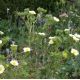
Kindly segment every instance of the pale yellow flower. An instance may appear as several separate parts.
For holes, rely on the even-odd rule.
[[[52,40],[50,39],[55,39],[57,37],[51,37],[50,35],[49,39]]]
[[[68,53],[64,51],[63,50],[63,54],[62,54],[64,58],[67,58],[68,57]]]
[[[73,34],[69,34],[70,38],[71,37],[75,36]]]
[[[0,40],[0,44],[2,44],[2,40]]]
[[[29,11],[30,14],[34,14],[35,16],[36,12],[34,11]]]
[[[0,65],[0,74],[2,74],[3,73],[5,69],[3,65]]]
[[[54,43],[53,40],[50,40],[49,43],[50,45]]]
[[[57,17],[53,17],[54,21],[59,22],[59,19]]]
[[[28,47],[24,47],[23,50],[23,52],[30,52],[32,50]]]
[[[79,42],[79,38],[78,38],[74,36],[73,35],[73,40],[76,40],[74,41]]]
[[[11,60],[10,63],[11,64],[14,66],[18,66],[19,64],[17,60]]]
[[[5,33],[1,31],[0,30],[0,35],[3,35]]]
[[[76,33],[75,32],[74,36],[80,39],[80,35]]]
[[[75,49],[72,48],[71,51],[72,55],[73,53],[75,57],[76,56],[79,55],[79,51]]]
[[[73,40],[76,40],[74,41],[79,42],[79,38],[78,38],[74,35],[73,34],[69,34],[69,36],[73,38]]]
[[[38,34],[42,36],[45,36],[47,34],[39,32]]]
[[[71,30],[69,29],[64,29],[65,32],[69,32]]]

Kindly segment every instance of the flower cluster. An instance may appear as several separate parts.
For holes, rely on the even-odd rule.
[[[78,56],[79,55],[79,51],[75,49],[74,50],[72,47],[71,52],[74,56]]]
[[[80,38],[80,35],[76,33],[73,35],[74,34],[70,34],[68,35],[74,39],[72,40],[76,40],[74,41],[79,42]]]
[[[37,13],[34,11],[29,11],[29,13],[35,15]]]
[[[49,43],[48,41],[49,45],[54,44],[54,41],[52,40],[56,39],[56,36],[52,37],[50,35],[49,39]]]
[[[3,65],[1,63],[0,66],[0,74],[2,74],[3,73],[5,69]]]
[[[24,47],[23,50],[24,53],[29,52],[32,50],[28,47]]]

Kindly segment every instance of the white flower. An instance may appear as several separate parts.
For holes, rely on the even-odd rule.
[[[49,44],[53,44],[54,43],[52,39],[51,41],[50,39]]]
[[[71,37],[75,36],[73,34],[69,34],[70,38]]]
[[[68,35],[73,38],[73,41],[74,39],[77,43],[79,40],[79,38],[76,38],[80,36],[75,37],[77,36],[70,34]]]
[[[0,35],[3,35],[5,33],[1,31],[0,30]]]
[[[2,44],[2,40],[0,40],[0,44]]]
[[[79,51],[75,49],[72,48],[71,51],[72,55],[73,53],[75,57],[76,56],[79,55]]]
[[[70,31],[70,29],[66,29],[63,31],[68,32]]]
[[[5,69],[3,65],[0,65],[0,74],[2,74],[3,73]]]
[[[7,12],[8,11],[11,9],[7,8]]]
[[[74,36],[80,39],[80,35],[76,33],[75,32]]]
[[[10,63],[11,64],[14,66],[18,66],[19,64],[17,60],[11,60]]]
[[[43,33],[39,32],[38,34],[42,36],[45,36],[45,33]]]
[[[30,52],[32,50],[28,47],[24,47],[23,50],[25,52]]]
[[[55,39],[57,37],[51,37],[50,35],[49,39]]]
[[[34,14],[35,16],[36,12],[34,11],[29,11],[30,14]]]
[[[56,22],[59,22],[59,19],[57,17],[53,17]]]
[[[77,43],[79,40],[77,37],[73,36],[73,38]]]

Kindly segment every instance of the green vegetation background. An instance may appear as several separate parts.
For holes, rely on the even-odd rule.
[[[6,16],[6,9],[8,8],[12,9],[11,10],[10,9],[11,13],[16,10],[21,11],[25,10],[23,9],[25,8],[29,8],[33,10],[35,10],[39,7],[41,7],[45,9],[50,10],[48,11],[54,14],[58,13],[56,14],[58,15],[59,14],[58,11],[59,13],[62,9],[64,12],[65,9],[68,10],[72,7],[69,6],[76,5],[76,7],[79,7],[80,0],[0,0],[0,17],[5,18]]]

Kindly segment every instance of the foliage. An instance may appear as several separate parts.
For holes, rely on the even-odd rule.
[[[79,26],[80,22],[80,18],[78,10],[74,10],[72,7],[68,13],[65,12],[66,15],[61,15],[63,14],[59,15],[58,14],[56,16],[54,16],[45,9],[39,7],[36,11],[31,11],[31,9],[29,8],[25,9],[21,12],[22,11],[15,11],[15,17],[21,16],[19,17],[24,21],[24,25],[16,26],[15,21],[12,25],[10,22],[12,22],[8,19],[7,21],[2,20],[0,23],[0,30],[4,32],[3,36],[0,32],[0,64],[4,65],[5,69],[4,71],[0,76],[1,79],[6,78],[15,79],[24,78],[22,79],[31,78],[40,78],[40,79],[44,78],[44,79],[48,78],[53,79],[58,78],[56,79],[73,78],[79,78],[80,76],[80,54],[79,55],[80,49],[80,42],[79,44],[80,38],[80,31]],[[66,3],[65,0],[61,0],[61,5],[62,3],[64,4]],[[12,64],[11,61],[14,61]],[[44,0],[47,1],[48,3],[48,0]],[[52,4],[51,2],[50,6]],[[58,15],[58,16],[60,17],[56,17]],[[9,0],[5,0],[7,1]],[[55,2],[57,2],[56,0]],[[26,20],[25,18],[26,16]],[[17,3],[17,0],[16,1]],[[47,3],[46,4],[47,6]]]
[[[73,8],[73,10],[75,5],[78,9],[79,7],[79,0],[39,0],[41,1],[37,0],[31,0],[33,1],[27,0],[22,0],[24,1],[20,0],[13,0],[15,1],[11,0],[1,0],[0,3],[0,17],[3,18],[8,17],[6,16],[7,14],[7,10],[5,9],[9,8],[10,10],[10,14],[13,14],[14,11],[23,11],[23,9],[28,8],[35,10],[39,7],[43,7],[45,9],[49,11],[49,13],[51,13],[55,15],[57,14],[57,17],[59,13],[62,12],[69,10],[72,8]]]

